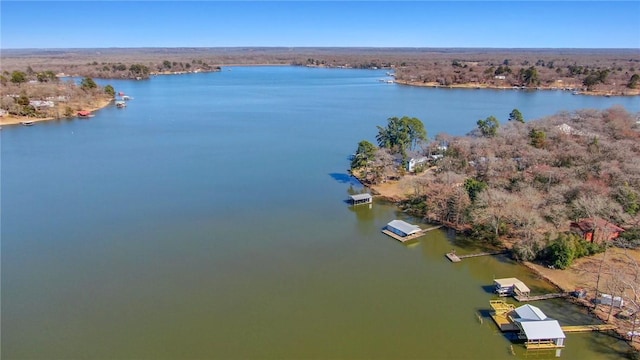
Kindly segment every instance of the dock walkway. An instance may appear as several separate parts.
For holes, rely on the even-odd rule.
[[[460,262],[461,260],[455,253],[451,252],[450,253],[446,253],[445,256],[452,262]]]
[[[522,295],[516,295],[515,294],[514,299],[520,302],[524,302],[542,300],[557,298],[565,297],[569,296],[569,293],[563,292],[560,293],[551,293],[547,294],[530,296]]]
[[[561,328],[564,332],[571,333],[579,332],[602,331],[615,330],[616,326],[609,324],[596,324],[592,325],[588,325],[566,326],[561,326]]]
[[[450,261],[455,262],[460,262],[462,259],[475,257],[493,255],[499,255],[507,253],[507,251],[502,250],[504,251],[486,252],[476,253],[472,254],[462,255],[458,255],[453,252],[446,253],[445,255]]]

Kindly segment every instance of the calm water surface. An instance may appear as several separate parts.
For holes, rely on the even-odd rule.
[[[477,120],[493,115],[504,121],[515,107],[530,120],[560,111],[621,105],[632,111],[640,111],[638,98],[593,98],[556,91],[509,91],[412,88],[382,83],[385,71],[335,70],[282,67],[239,67],[216,73],[156,77],[148,81],[110,81],[117,89],[134,97],[126,109],[105,108],[90,120],[55,121],[28,127],[4,127],[1,132],[2,290],[2,358],[204,359],[292,358],[391,359],[512,359],[510,344],[486,315],[492,295],[487,289],[494,277],[521,277],[536,293],[550,290],[544,282],[504,257],[480,257],[452,265],[442,255],[454,247],[460,253],[475,251],[467,242],[443,231],[434,231],[408,247],[379,233],[381,228],[394,217],[420,224],[384,202],[351,209],[342,201],[360,186],[347,177],[348,158],[362,138],[374,141],[376,125],[385,125],[387,117],[409,115],[422,119],[431,137],[440,132],[460,135],[472,130]],[[624,343],[600,334],[570,334],[560,357],[568,359],[620,359],[627,348]],[[535,303],[564,326],[594,321],[578,309],[559,300]],[[553,358],[555,353],[532,354],[515,344],[516,358]]]

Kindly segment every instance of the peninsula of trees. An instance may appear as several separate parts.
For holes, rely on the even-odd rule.
[[[564,112],[546,118],[527,122],[518,108],[511,111],[507,124],[502,124],[493,116],[477,120],[478,127],[466,136],[436,135],[432,142],[426,143],[426,132],[420,120],[408,117],[390,118],[386,127],[379,126],[375,144],[365,140],[359,143],[351,163],[351,172],[370,187],[386,182],[403,182],[408,192],[397,201],[402,208],[429,221],[445,224],[469,235],[471,239],[489,245],[499,245],[509,247],[516,259],[528,261],[537,260],[561,268],[568,267],[575,258],[602,251],[605,244],[601,241],[591,241],[569,231],[571,223],[586,219],[602,219],[593,226],[596,233],[607,230],[601,227],[613,224],[625,230],[616,242],[627,247],[640,246],[640,114],[631,114],[618,106],[604,111],[588,110]]]
[[[2,96],[0,100],[0,124],[10,124],[41,119],[56,119],[74,117],[79,111],[102,108],[108,104],[115,98],[116,92],[112,85],[101,87],[91,77],[86,77],[77,82],[71,79],[65,80],[60,78],[52,71],[36,72],[29,68],[25,72],[16,70],[1,79],[0,85]]]

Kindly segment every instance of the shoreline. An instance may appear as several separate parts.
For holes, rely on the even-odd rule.
[[[540,91],[577,91],[577,95],[600,96],[610,97],[611,96],[640,96],[640,90],[636,89],[628,89],[623,92],[591,91],[575,90],[575,88],[563,87],[565,88],[544,86],[534,87],[515,87],[490,85],[486,84],[467,83],[463,84],[441,85],[435,82],[422,82],[403,80],[394,80],[394,82],[400,85],[420,87],[451,89],[470,89],[474,90],[478,89],[501,90],[522,90],[529,91],[533,90]]]
[[[635,336],[633,341],[630,342],[621,326],[622,321],[616,318],[616,316],[610,316],[609,312],[597,307],[594,295],[593,297],[589,291],[587,296],[583,298],[578,298],[571,295],[564,298],[567,301],[585,309],[589,315],[605,324],[615,325],[616,329],[612,331],[622,340],[626,342],[631,347],[637,351],[640,351],[640,343]],[[547,282],[555,287],[559,290],[566,293],[570,293],[576,290],[576,288],[571,288],[560,283],[557,278],[553,277],[549,272],[554,271],[569,271],[567,270],[548,270],[541,266],[530,262],[522,262],[522,264]]]
[[[626,342],[636,351],[640,351],[640,338],[635,337],[634,341],[630,342],[626,335],[624,328],[624,322],[616,317],[610,315],[607,309],[595,306],[595,289],[590,287],[585,286],[586,284],[577,283],[568,276],[572,270],[568,269],[562,270],[553,269],[549,269],[543,266],[530,262],[519,262],[524,266],[553,287],[563,292],[570,293],[579,288],[589,289],[585,298],[578,298],[571,296],[565,297],[564,300],[574,304],[586,310],[589,315],[603,323],[616,325],[617,329],[611,334]],[[364,186],[370,189],[371,193],[376,197],[393,203],[397,206],[398,202],[406,198],[408,193],[402,191],[402,181],[396,181],[375,185],[368,184],[354,174],[350,174]],[[503,242],[504,248],[510,248],[509,244]],[[564,273],[553,274],[560,271]],[[447,226],[447,224],[441,224]]]
[[[60,118],[52,117],[39,118],[25,117],[21,117],[13,116],[9,115],[0,117],[0,126],[23,125],[23,122],[34,122],[32,123],[56,120],[73,119],[78,118],[77,114],[71,117],[58,117]],[[85,109],[93,113],[110,105],[115,100],[111,99],[100,99],[97,106],[90,107]]]

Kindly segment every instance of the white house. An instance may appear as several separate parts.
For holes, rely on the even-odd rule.
[[[31,100],[29,103],[30,105],[39,110],[47,108],[53,108],[55,105],[53,101],[47,100]]]
[[[427,162],[429,159],[429,157],[421,157],[419,158],[412,158],[408,161],[407,166],[407,171],[410,172],[414,172],[417,165]]]

